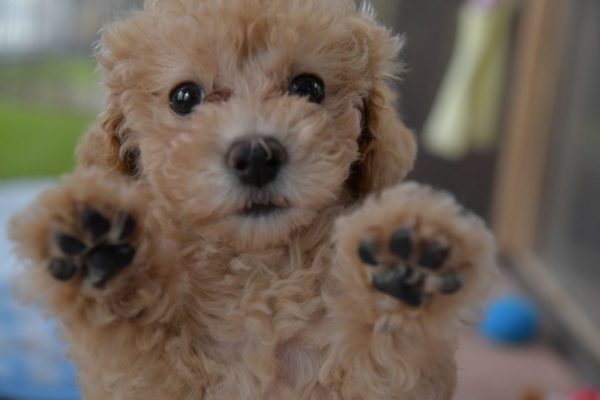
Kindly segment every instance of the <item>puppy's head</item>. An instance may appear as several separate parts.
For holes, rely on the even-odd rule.
[[[357,8],[351,0],[148,0],[143,11],[105,29],[98,55],[109,91],[109,101],[100,132],[90,135],[80,150],[89,154],[102,143],[109,150],[94,157],[94,162],[148,182],[176,220],[211,237],[225,241],[239,248],[258,248],[285,240],[291,233],[311,224],[328,207],[358,200],[366,194],[401,180],[411,167],[416,153],[413,138],[395,114],[392,92],[387,85],[397,72],[396,57],[402,42],[375,23],[367,7]]]

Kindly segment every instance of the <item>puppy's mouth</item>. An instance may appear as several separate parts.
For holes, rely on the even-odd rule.
[[[276,213],[279,211],[283,210],[283,208],[271,202],[262,204],[260,203],[252,203],[250,204],[240,212],[240,215],[247,217],[259,217],[268,216]]]

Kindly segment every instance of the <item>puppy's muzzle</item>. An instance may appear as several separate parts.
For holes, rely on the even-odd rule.
[[[288,159],[287,152],[281,143],[275,139],[270,137],[251,137],[238,140],[231,146],[227,154],[227,164],[231,170],[235,173],[243,184],[257,188],[261,188],[274,181],[282,167]]]

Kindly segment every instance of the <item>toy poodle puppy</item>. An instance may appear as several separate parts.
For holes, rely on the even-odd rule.
[[[400,71],[396,58],[403,42],[375,22],[370,6],[357,7],[352,0],[147,0],[144,9],[104,29],[97,55],[108,91],[106,110],[78,146],[76,170],[14,219],[10,231],[20,257],[28,266],[20,282],[31,298],[60,319],[85,399],[350,399],[446,400],[452,398],[456,377],[454,354],[460,321],[479,302],[494,265],[494,243],[483,222],[457,205],[451,196],[415,183],[400,183],[414,163],[416,141],[395,113],[392,82]]]

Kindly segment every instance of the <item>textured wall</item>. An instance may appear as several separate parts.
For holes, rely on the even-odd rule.
[[[395,31],[405,35],[408,40],[402,57],[407,69],[399,88],[402,98],[400,109],[406,123],[418,135],[428,115],[453,51],[458,9],[464,0],[374,0],[373,4],[378,11],[379,20],[394,27]],[[439,159],[421,150],[416,167],[410,178],[431,184],[454,192],[460,201],[480,214],[487,216],[490,210],[496,154],[492,152],[485,154],[473,154],[457,162],[450,162]]]

